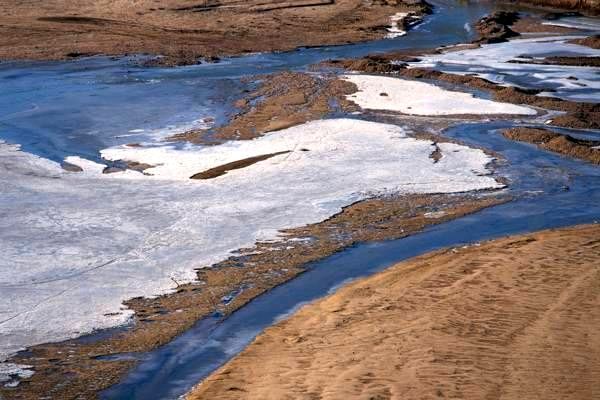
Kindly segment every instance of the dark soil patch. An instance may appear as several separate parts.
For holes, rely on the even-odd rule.
[[[290,153],[292,151],[283,151],[274,153],[257,156],[235,161],[195,174],[189,178],[194,179],[202,180],[211,179],[224,175],[229,171],[244,168],[254,164],[271,158],[276,156]]]

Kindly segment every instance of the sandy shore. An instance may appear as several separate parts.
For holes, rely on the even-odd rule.
[[[375,276],[350,284],[329,297],[303,308],[289,319],[269,328],[238,356],[207,379],[190,394],[188,399],[390,399],[394,398],[529,399],[592,399],[600,392],[600,296],[600,225],[588,225],[506,238],[468,247],[450,249],[419,257],[397,265]]]
[[[239,1],[235,0],[205,1],[168,0],[158,3],[152,0],[126,1],[77,1],[55,0],[40,2],[19,2],[0,0],[0,34],[3,39],[0,48],[0,59],[64,59],[93,54],[120,55],[130,53],[166,54],[165,64],[195,63],[197,58],[265,51],[288,50],[301,46],[338,44],[384,38],[392,15],[400,11],[418,11],[426,7],[418,2],[407,5],[401,1],[387,0],[367,3],[360,0],[299,0]]]

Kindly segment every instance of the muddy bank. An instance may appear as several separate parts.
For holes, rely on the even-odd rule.
[[[600,269],[596,261],[600,255],[600,225],[588,225],[506,238],[477,245],[434,252],[399,264],[379,274],[348,285],[329,297],[304,307],[291,317],[269,328],[239,355],[208,378],[188,395],[188,399],[247,399],[319,397],[325,399],[457,398],[470,399],[502,396],[508,399],[574,399],[593,398],[600,388],[596,372],[600,367],[599,303]]]
[[[504,0],[503,2],[508,4],[523,5],[528,5],[547,8],[553,10],[579,11],[587,14],[594,15],[600,14],[600,0]]]
[[[358,109],[344,96],[355,92],[357,88],[353,84],[339,79],[333,74],[318,75],[287,71],[285,72],[258,77],[260,84],[256,90],[237,100],[236,105],[239,111],[230,119],[226,125],[210,130],[193,130],[170,137],[169,140],[188,141],[194,143],[213,143],[225,140],[246,140],[258,137],[265,133],[286,128],[309,121],[319,119],[332,112],[350,112]]]
[[[400,11],[427,12],[430,7],[423,1],[379,1],[368,4],[359,0],[290,0],[248,1],[224,0],[192,3],[180,0],[169,0],[158,3],[151,0],[131,2],[107,2],[51,0],[41,3],[4,1],[0,2],[0,35],[4,38],[0,51],[0,59],[62,60],[97,54],[118,55],[147,53],[167,56],[159,62],[168,65],[195,64],[199,58],[210,60],[216,56],[293,49],[300,46],[331,45],[378,39],[385,36],[390,16]]]
[[[39,399],[40,392],[57,399],[95,398],[98,391],[116,383],[134,364],[129,360],[106,360],[102,356],[124,353],[148,351],[168,342],[174,337],[188,329],[202,317],[215,313],[226,316],[257,296],[303,272],[306,264],[325,257],[358,242],[399,238],[417,232],[430,225],[447,221],[507,200],[501,197],[472,194],[468,195],[447,195],[405,196],[373,199],[358,203],[346,208],[339,214],[322,223],[287,231],[280,242],[258,243],[255,248],[240,250],[240,254],[208,269],[198,269],[198,282],[179,286],[176,293],[151,299],[138,297],[125,304],[136,312],[131,328],[109,335],[105,335],[95,340],[77,340],[37,346],[15,357],[10,361],[34,366],[35,374],[15,388],[0,387],[0,395],[8,399]]]
[[[600,166],[600,141],[579,139],[568,135],[556,133],[545,129],[537,129],[531,128],[519,127],[509,129],[503,132],[504,136],[512,140],[522,141],[534,144],[541,148],[558,153],[586,161]]]

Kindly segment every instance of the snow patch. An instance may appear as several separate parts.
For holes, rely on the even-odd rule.
[[[399,22],[409,15],[409,13],[404,12],[400,12],[391,16],[390,21],[390,27],[387,28],[388,33],[385,38],[394,38],[406,35],[407,32],[399,27]]]
[[[34,373],[30,368],[32,366],[27,365],[8,363],[0,363],[0,384],[6,387],[14,387],[18,386],[20,379],[26,379],[31,377]]]
[[[537,115],[536,111],[531,108],[477,98],[469,93],[446,90],[435,85],[423,82],[409,80],[393,77],[366,75],[345,75],[344,79],[357,85],[359,92],[346,96],[349,100],[353,101],[363,108],[368,109],[396,111],[413,115],[442,115],[479,114],[483,115],[494,114]]]

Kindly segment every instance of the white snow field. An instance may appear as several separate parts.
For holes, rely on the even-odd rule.
[[[600,50],[567,42],[583,36],[560,36],[525,39],[518,39],[502,43],[483,45],[479,48],[451,51],[440,54],[426,55],[422,57],[420,62],[412,63],[411,66],[434,68],[443,72],[465,75],[474,75],[507,86],[552,88],[556,92],[548,92],[543,94],[578,101],[600,101],[600,76],[597,68],[589,67],[534,64],[545,56],[600,56]],[[519,63],[509,62],[516,59]],[[521,56],[528,56],[533,58],[526,58]]]
[[[138,296],[151,296],[170,292],[176,284],[195,279],[194,268],[207,267],[226,258],[237,249],[252,246],[258,239],[276,239],[280,229],[300,226],[321,221],[340,211],[342,207],[377,194],[398,193],[449,193],[501,187],[485,168],[491,158],[479,150],[453,144],[439,143],[443,158],[436,164],[429,156],[434,149],[432,142],[408,138],[404,130],[398,126],[347,119],[333,119],[313,122],[269,134],[251,141],[237,141],[209,147],[189,146],[177,151],[174,147],[144,148],[121,147],[104,151],[105,156],[155,164],[147,176],[136,172],[102,174],[98,164],[75,158],[70,159],[85,168],[81,173],[66,172],[56,163],[21,151],[18,146],[0,143],[0,298],[0,362],[24,347],[44,342],[57,341],[125,323],[131,314],[121,305],[124,300]],[[292,151],[210,180],[189,180],[192,174],[235,160],[284,150]]]
[[[395,111],[413,115],[437,116],[442,115],[478,114],[482,115],[501,114],[524,115],[537,115],[536,111],[532,108],[477,98],[470,93],[447,90],[428,83],[393,77],[370,75],[345,75],[343,79],[354,83],[359,88],[357,93],[345,97],[365,109]]]

